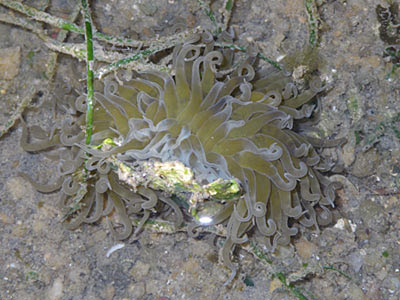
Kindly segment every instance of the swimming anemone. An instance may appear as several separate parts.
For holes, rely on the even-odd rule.
[[[53,150],[52,154],[58,161],[59,180],[49,186],[37,184],[29,177],[24,175],[40,192],[51,192],[61,188],[60,205],[65,213],[63,221],[68,229],[74,229],[83,223],[93,223],[105,216],[115,239],[123,240],[138,232],[150,216],[162,216],[173,210],[177,227],[186,217],[177,203],[166,194],[143,185],[134,190],[121,182],[108,158],[115,157],[132,166],[138,161],[180,162],[192,170],[197,181],[206,184],[219,179],[236,179],[240,184],[244,194],[236,200],[219,202],[216,210],[210,210],[208,225],[222,224],[226,231],[226,239],[222,253],[223,262],[235,273],[235,267],[230,258],[231,250],[238,244],[246,242],[250,231],[262,239],[267,249],[274,251],[277,245],[286,245],[297,232],[299,224],[306,227],[327,225],[333,216],[328,207],[334,207],[335,190],[339,187],[338,183],[330,181],[320,173],[329,170],[332,165],[323,160],[314,148],[322,143],[301,133],[310,127],[316,104],[307,104],[324,89],[318,77],[311,79],[307,87],[299,91],[289,75],[275,69],[263,72],[255,70],[256,56],[250,56],[238,66],[234,65],[234,50],[218,47],[211,35],[203,34],[201,42],[193,41],[173,48],[173,75],[157,71],[136,72],[132,79],[105,80],[102,92],[95,92],[94,128],[91,145],[103,145],[98,147],[86,145],[84,131],[86,106],[85,95],[78,96],[69,112],[75,117],[68,116],[48,134],[38,126],[27,128],[24,122],[21,144],[26,151]],[[124,228],[119,230],[108,217],[113,213]],[[131,219],[132,215],[141,218],[134,231]],[[113,139],[110,146],[104,147],[104,139]],[[29,142],[28,135],[38,140]],[[203,225],[193,220],[194,227]],[[330,146],[339,144],[333,141]]]

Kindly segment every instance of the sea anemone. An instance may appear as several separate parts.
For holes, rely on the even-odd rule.
[[[21,145],[26,151],[54,150],[51,155],[59,160],[58,171],[60,178],[51,186],[40,185],[24,175],[39,191],[50,192],[61,188],[60,205],[64,212],[63,223],[71,230],[83,223],[94,223],[105,215],[113,235],[120,241],[138,232],[149,217],[157,215],[161,217],[173,213],[178,227],[189,215],[166,193],[143,184],[129,185],[121,179],[111,159],[116,159],[133,169],[141,162],[179,162],[192,171],[197,182],[206,185],[219,180],[234,180],[240,184],[241,194],[233,199],[224,199],[214,203],[214,209],[209,209],[206,202],[198,203],[197,218],[193,219],[192,229],[197,226],[221,224],[227,233],[222,253],[223,262],[235,273],[235,267],[230,258],[232,249],[237,245],[246,242],[250,232],[262,239],[267,249],[274,251],[277,245],[286,245],[298,231],[298,224],[307,227],[329,224],[332,217],[329,207],[334,207],[335,190],[340,185],[330,181],[319,172],[327,172],[332,165],[322,159],[315,149],[321,142],[302,134],[312,125],[316,104],[308,104],[324,89],[318,77],[312,78],[299,90],[287,73],[275,69],[264,71],[254,68],[258,57],[250,55],[235,66],[235,51],[218,45],[210,35],[204,34],[201,40],[188,42],[173,49],[173,75],[157,71],[134,73],[132,78],[105,79],[102,92],[95,92],[94,128],[91,145],[86,145],[84,131],[86,111],[85,95],[78,96],[69,110],[73,116],[67,117],[48,134],[38,126],[27,128],[24,122]],[[119,230],[108,217],[117,214],[117,222],[124,226]],[[134,229],[131,216],[140,217],[140,221]],[[28,135],[41,140],[28,143]],[[207,218],[207,225],[200,222],[200,215]]]

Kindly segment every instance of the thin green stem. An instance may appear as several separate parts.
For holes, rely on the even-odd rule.
[[[337,272],[341,275],[350,280],[352,280],[352,277],[339,269],[338,269],[331,265],[327,265],[329,266],[323,266],[323,269],[328,270],[332,270]]]
[[[19,26],[25,29],[30,30],[35,33],[39,35],[43,34],[43,30],[39,27],[37,23],[31,20],[27,20],[27,18],[23,17],[21,17],[10,14],[5,13],[1,13],[0,16],[0,22],[2,22],[14,25]]]
[[[234,4],[234,0],[225,0],[224,3],[222,12],[223,18],[222,31],[224,31],[228,29],[231,17]]]
[[[219,34],[221,29],[210,7],[211,1],[207,0],[209,1],[198,0],[198,2],[200,5],[206,16],[208,16],[208,17],[215,27],[216,29],[216,34]]]
[[[100,79],[105,75],[109,73],[127,65],[132,62],[137,61],[146,57],[158,51],[156,50],[158,49],[147,49],[145,50],[140,52],[132,56],[125,58],[122,59],[108,65],[102,68],[96,72],[95,77]]]
[[[61,18],[55,17],[49,14],[26,5],[21,3],[14,0],[0,0],[0,4],[19,12],[32,18],[36,20],[36,21],[40,21],[56,27],[83,35],[86,34],[86,29],[78,26]],[[118,37],[111,36],[98,32],[94,32],[93,35],[94,38],[116,45],[119,45],[135,47],[140,47],[144,42]]]
[[[319,45],[319,25],[320,21],[317,4],[316,4],[315,0],[305,0],[304,2],[308,18],[309,32],[309,44],[313,47],[318,47]]]
[[[233,44],[221,43],[217,43],[214,45],[224,48],[228,48],[239,51],[246,52],[246,48],[244,47]],[[277,69],[282,71],[282,67],[275,61],[263,55],[262,53],[258,52],[257,55],[259,58],[267,62]]]
[[[298,289],[291,283],[289,284],[287,284],[286,277],[283,273],[279,272],[278,272],[274,274],[282,283],[284,286],[286,288],[294,295],[299,299],[297,300],[308,300],[308,298]]]
[[[84,17],[85,27],[85,34],[87,49],[86,61],[87,65],[87,97],[86,104],[87,102],[86,123],[86,144],[90,144],[92,135],[93,127],[93,101],[94,91],[93,87],[94,75],[93,68],[94,64],[93,45],[93,35],[92,24],[89,7],[87,1],[88,0],[81,0],[82,8],[82,13]]]
[[[14,0],[0,0],[0,4],[17,11],[30,17],[38,21],[44,22],[59,28],[78,33],[85,34],[84,29],[74,24],[68,22],[60,18],[58,18],[46,13],[29,6],[23,4]]]
[[[85,29],[73,23],[61,18],[55,17],[47,13],[13,0],[0,0],[0,4],[26,15],[37,21],[43,22],[52,26],[80,34],[84,35],[86,31]],[[113,45],[131,47],[135,48],[159,46],[167,44],[168,45],[176,44],[178,40],[189,36],[197,31],[197,29],[189,29],[180,33],[165,37],[161,37],[144,41],[130,39],[128,38],[111,36],[100,32],[94,31],[93,34],[93,38],[100,41],[106,42]]]
[[[257,56],[258,57],[267,62],[277,69],[281,71],[282,69],[282,67],[276,62],[272,60],[260,53],[258,53]]]
[[[259,259],[264,262],[269,264],[270,265],[273,263],[265,254],[263,250],[254,242],[250,242],[250,246],[247,250],[252,253]]]

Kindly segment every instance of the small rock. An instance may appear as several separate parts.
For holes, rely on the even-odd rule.
[[[112,300],[114,297],[115,293],[115,289],[110,283],[109,286],[108,284],[104,290],[103,289],[103,294],[102,296],[106,299]]]
[[[376,273],[376,269],[382,268],[382,267],[384,264],[381,253],[379,253],[376,251],[371,251],[366,255],[365,260],[365,264],[368,268],[370,270]]]
[[[149,264],[146,264],[141,261],[137,261],[135,265],[131,268],[130,273],[135,279],[136,280],[141,280],[143,279],[149,274],[150,266]]]
[[[146,294],[146,287],[144,282],[137,282],[139,283],[131,284],[129,287],[129,294],[132,298],[133,299],[138,299],[142,297]]]
[[[391,280],[391,288],[394,290],[400,291],[400,279],[396,277],[392,277]]]
[[[366,65],[371,66],[369,67],[375,68],[379,67],[381,59],[379,56],[373,55],[374,56],[369,56],[364,59]]]
[[[357,156],[352,169],[351,174],[355,176],[360,178],[368,176],[374,174],[379,158],[379,156],[374,149],[363,153],[359,153]]]
[[[381,269],[375,273],[375,276],[380,280],[384,280],[388,273],[386,269],[387,268],[383,268]]]
[[[346,206],[357,207],[359,204],[360,194],[357,188],[353,185],[349,179],[342,175],[336,174],[329,177],[329,181],[333,182],[337,181],[341,183],[343,187],[343,189],[336,190],[339,197],[337,200],[337,204],[343,204],[341,205]]]
[[[337,299],[359,300],[366,300],[368,299],[363,292],[356,284],[352,283],[338,295]]]
[[[59,277],[54,280],[53,284],[49,289],[47,293],[47,299],[54,300],[60,299],[62,297],[63,293],[63,278]]]
[[[0,222],[5,225],[10,224],[12,224],[14,221],[12,217],[13,216],[7,216],[6,214],[2,213],[0,213]]]
[[[200,268],[200,266],[196,260],[192,258],[189,259],[189,260],[185,262],[182,269],[186,272],[193,274],[197,272]]]
[[[17,237],[22,237],[27,233],[28,229],[24,224],[18,224],[14,226],[12,231],[12,235],[16,236]]]
[[[32,228],[35,233],[39,233],[43,231],[46,227],[46,223],[41,220],[35,220],[33,224]]]
[[[103,230],[98,230],[93,234],[89,236],[87,242],[89,247],[96,245],[105,239],[107,235],[107,232]]]
[[[145,1],[142,3],[138,3],[138,6],[141,12],[146,15],[149,16],[151,16],[155,14],[157,10],[157,6],[154,4],[157,2],[149,1]]]
[[[298,255],[305,261],[308,261],[311,257],[316,248],[316,245],[304,239],[301,239],[295,244]]]
[[[10,48],[6,48],[0,49],[0,80],[10,80],[14,78],[18,73],[19,71],[21,51],[20,52],[20,47],[8,47]]]
[[[202,241],[192,240],[191,239],[190,244],[189,253],[192,253],[193,256],[202,257],[206,256],[207,254],[211,252],[211,247],[206,243]]]
[[[351,253],[348,258],[348,261],[351,267],[353,268],[354,272],[358,273],[363,265],[364,263],[364,256],[360,254],[362,253],[357,252]]]
[[[348,138],[348,142],[343,146],[343,150],[342,157],[344,164],[346,168],[350,166],[355,160],[355,156],[356,158],[355,152],[356,140],[354,134],[353,134]]]
[[[383,214],[384,209],[383,208],[379,203],[375,202],[370,199],[365,199],[367,200],[362,201],[359,208],[361,217],[366,224],[370,227],[371,227],[380,219],[382,214]]]
[[[64,252],[59,252],[52,248],[47,251],[49,252],[44,253],[43,258],[45,260],[46,266],[56,269],[59,269],[64,267],[67,263],[68,258],[65,255],[67,254]]]
[[[282,287],[282,283],[278,278],[274,278],[270,283],[269,292],[272,293],[277,289]]]
[[[150,279],[146,281],[146,292],[150,294],[154,294],[154,295],[158,293],[160,289],[158,281],[153,279]]]
[[[22,177],[10,177],[7,181],[6,186],[7,190],[9,193],[13,201],[17,202],[23,198],[25,199],[25,202],[29,202],[33,203],[34,195],[34,190],[31,185],[26,182]]]

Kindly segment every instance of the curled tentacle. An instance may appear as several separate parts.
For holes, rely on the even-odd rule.
[[[106,219],[110,230],[114,237],[118,240],[123,240],[127,238],[131,235],[133,229],[132,227],[132,223],[126,212],[125,206],[124,205],[122,201],[118,196],[118,195],[112,192],[109,192],[108,195],[109,196],[109,200],[111,200],[113,205],[124,228],[122,232],[117,232],[111,222],[109,218]]]
[[[59,177],[53,184],[44,185],[46,184],[40,184],[35,181],[27,174],[22,172],[18,172],[18,175],[25,179],[26,180],[38,191],[44,193],[49,193],[54,192],[60,189],[61,188],[64,181],[64,179],[63,177]]]

